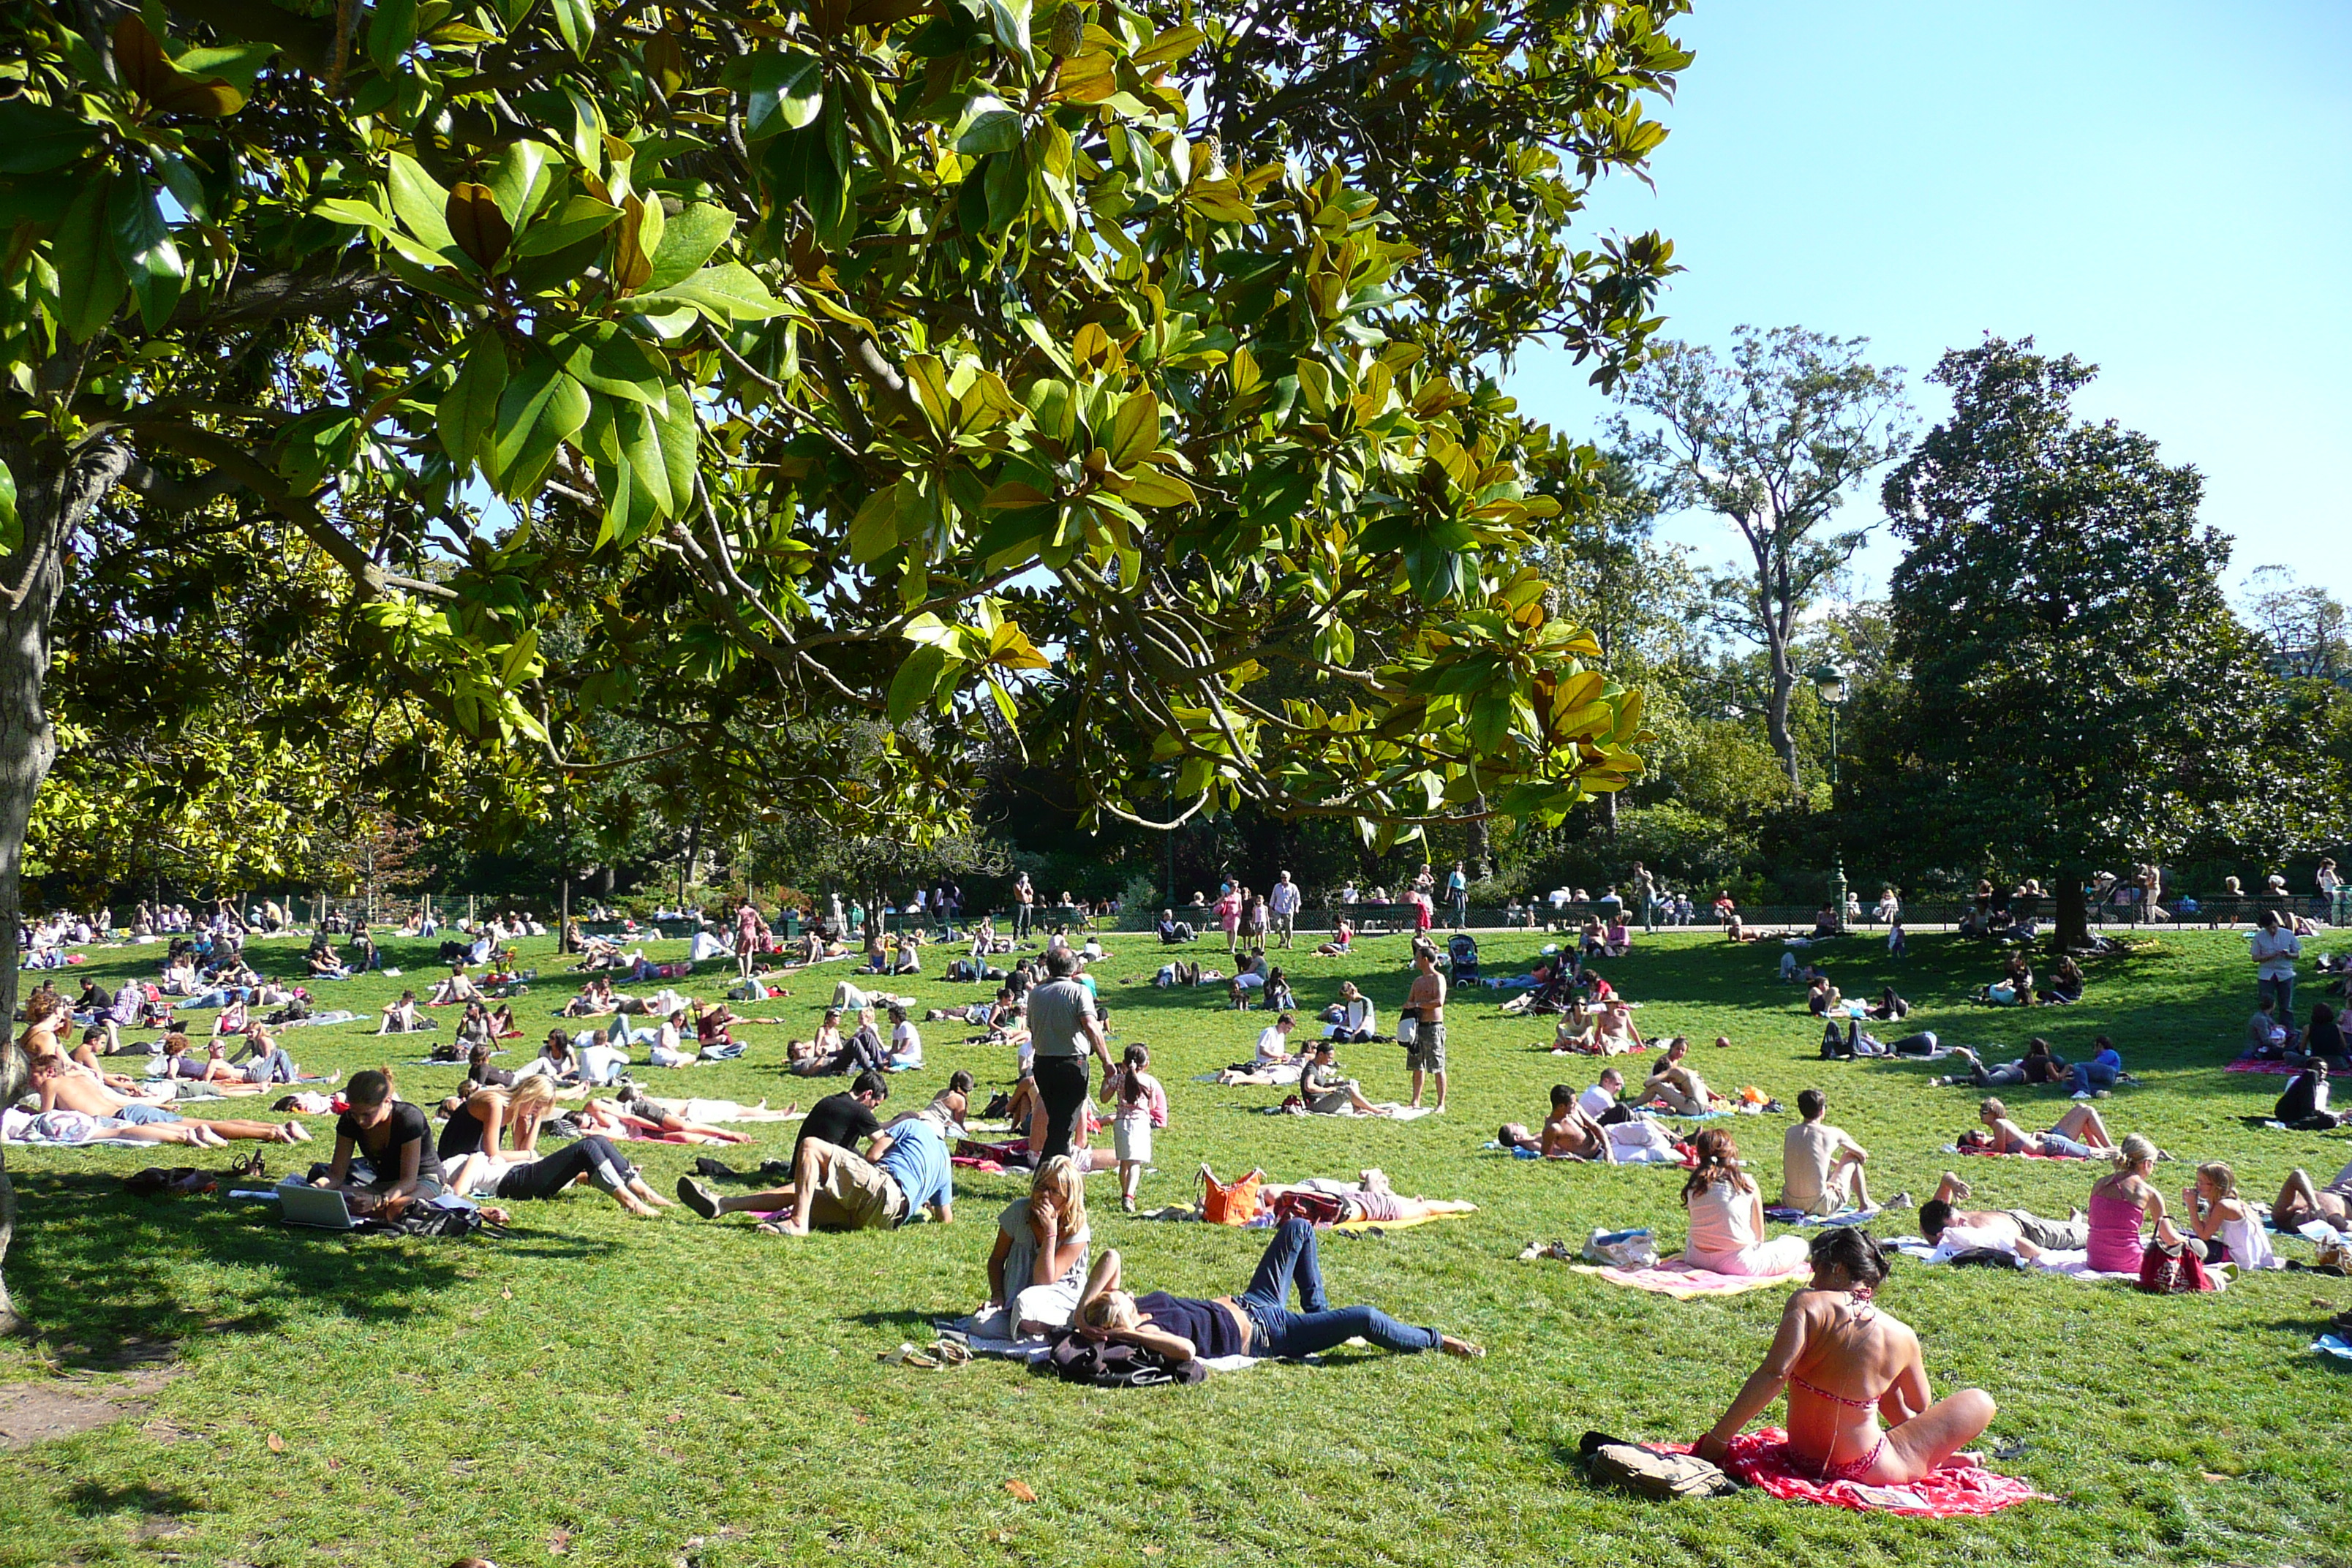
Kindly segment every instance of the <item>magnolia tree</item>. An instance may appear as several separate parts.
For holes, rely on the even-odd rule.
[[[1513,411],[1467,368],[1535,331],[1555,334],[1608,380],[1640,354],[1672,250],[1654,236],[1576,249],[1560,234],[1597,177],[1640,165],[1664,132],[1643,110],[1689,59],[1662,29],[1685,5],[1561,0],[1465,13],[1428,3],[1230,10],[996,0],[345,0],[309,16],[262,0],[32,1],[9,12],[0,126],[0,207],[7,218],[0,445],[11,500],[0,652],[0,1001],[12,995],[15,881],[26,822],[56,747],[42,689],[78,532],[110,500],[157,520],[264,511],[300,531],[342,572],[374,667],[463,735],[538,752],[553,778],[616,761],[572,750],[592,712],[620,709],[682,750],[724,743],[749,794],[772,759],[844,821],[949,831],[978,731],[1018,747],[1033,715],[1058,704],[1075,719],[1037,731],[1094,809],[1152,821],[1238,800],[1360,819],[1374,837],[1484,809],[1551,819],[1636,771],[1641,699],[1606,678],[1592,638],[1548,612],[1539,579],[1510,567],[1557,510],[1522,488]],[[881,721],[887,755],[843,791],[820,764],[837,738]],[[1136,745],[1087,744],[1090,718],[1113,711]],[[580,634],[562,658],[540,640],[551,616]]]

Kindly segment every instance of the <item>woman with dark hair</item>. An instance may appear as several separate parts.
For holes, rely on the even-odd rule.
[[[2333,1071],[2352,1072],[2352,1048],[2347,1048],[2347,1037],[2336,1011],[2326,1002],[2314,1005],[2302,1048],[2308,1057],[2326,1062]]]
[[[1788,1390],[1788,1448],[1791,1458],[1822,1481],[1850,1480],[1865,1485],[1905,1485],[1923,1479],[1982,1434],[1997,1411],[1991,1397],[1971,1387],[1934,1401],[1917,1339],[1910,1328],[1874,1306],[1874,1290],[1887,1275],[1885,1258],[1867,1232],[1850,1227],[1824,1230],[1811,1245],[1812,1280],[1790,1300],[1770,1348],[1720,1420],[1696,1446],[1698,1456],[1720,1463],[1734,1437]]]
[[[337,1120],[335,1146],[329,1172],[317,1184],[364,1193],[379,1199],[438,1197],[446,1180],[425,1112],[415,1104],[394,1098],[391,1074],[380,1069],[364,1069],[352,1075],[343,1094],[349,1109]],[[362,1184],[356,1178],[355,1165],[363,1159],[372,1179]]]
[[[1741,1167],[1737,1145],[1727,1131],[1707,1128],[1694,1140],[1697,1163],[1685,1183],[1682,1199],[1690,1217],[1690,1232],[1684,1257],[1691,1266],[1727,1275],[1760,1276],[1785,1274],[1803,1265],[1807,1251],[1803,1238],[1793,1236],[1764,1240],[1765,1221],[1759,1188]]]

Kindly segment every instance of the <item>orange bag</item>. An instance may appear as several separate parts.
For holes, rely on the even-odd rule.
[[[1207,1223],[1238,1226],[1248,1225],[1257,1217],[1261,1208],[1260,1189],[1265,1180],[1264,1171],[1255,1169],[1230,1184],[1220,1184],[1205,1163],[1200,1167],[1199,1179],[1203,1188],[1202,1218]]]

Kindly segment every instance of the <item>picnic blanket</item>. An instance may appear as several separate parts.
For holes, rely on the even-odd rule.
[[[1319,1233],[1344,1235],[1375,1235],[1397,1229],[1413,1227],[1441,1220],[1465,1217],[1465,1214],[1477,1212],[1474,1209],[1466,1211],[1433,1213],[1399,1220],[1356,1219],[1316,1226]],[[1198,1222],[1201,1216],[1197,1207],[1191,1205],[1174,1205],[1139,1214],[1134,1217],[1157,1221]],[[1265,1230],[1274,1228],[1276,1222],[1270,1211],[1262,1211],[1256,1217],[1244,1225],[1226,1227],[1240,1230]]]
[[[1594,1275],[1609,1284],[1662,1294],[1679,1300],[1706,1296],[1729,1296],[1809,1279],[1812,1272],[1810,1265],[1783,1273],[1766,1276],[1737,1276],[1721,1274],[1689,1265],[1678,1255],[1673,1255],[1650,1267],[1636,1268],[1576,1263],[1569,1265],[1574,1271]]]
[[[1615,1163],[1623,1166],[1652,1166],[1681,1170],[1688,1168],[1687,1163],[1679,1157],[1655,1150],[1621,1151]],[[1548,1158],[1538,1152],[1521,1147],[1515,1147],[1507,1152],[1513,1159],[1527,1161],[1540,1161]],[[1562,1155],[1551,1157],[1555,1163],[1602,1164],[1606,1162],[1590,1156]],[[1500,1150],[1503,1145],[1490,1139],[1481,1149],[1487,1151]]]
[[[1790,1207],[1769,1206],[1764,1211],[1768,1221],[1803,1227],[1846,1227],[1868,1223],[1885,1214],[1885,1208],[1843,1210],[1829,1215],[1816,1215]]]
[[[358,1013],[348,1010],[334,1010],[306,1017],[288,1020],[276,1027],[288,1028],[348,1024],[358,1019]]]
[[[2283,1061],[2251,1059],[2236,1059],[2227,1064],[2221,1069],[2226,1072],[2265,1074],[2290,1076],[2301,1070]]]
[[[1301,1106],[1277,1105],[1261,1108],[1260,1114],[1305,1116],[1317,1115],[1333,1118],[1377,1119],[1396,1121],[1415,1120],[1433,1113],[1435,1108],[1431,1106],[1412,1107],[1397,1102],[1375,1102],[1374,1112],[1359,1111],[1351,1106],[1329,1112],[1311,1112]]]
[[[2024,1265],[2032,1270],[2086,1282],[2123,1281],[2137,1284],[2140,1276],[2137,1271],[2100,1271],[2090,1268],[2085,1251],[2044,1250],[2038,1258]],[[1928,1243],[1922,1237],[1895,1237],[1884,1245],[1924,1264],[1936,1265],[1949,1263],[1956,1253],[1940,1245]],[[2218,1268],[2212,1271],[2218,1282],[2221,1279]]]
[[[968,1347],[974,1355],[1018,1361],[1029,1364],[1050,1354],[1052,1339],[1042,1335],[1013,1339],[973,1331],[1001,1329],[1004,1321],[1002,1313],[980,1313],[961,1318],[935,1320],[931,1327],[943,1337],[955,1339]],[[1213,1374],[1247,1370],[1267,1360],[1243,1354],[1202,1359],[1202,1363]]]
[[[1690,1121],[1703,1121],[1729,1117],[1737,1113],[1729,1110],[1717,1110],[1696,1113],[1680,1112],[1669,1109],[1663,1103],[1654,1100],[1636,1106],[1636,1110],[1647,1114]]]
[[[1297,1084],[1303,1071],[1297,1064],[1275,1064],[1263,1069],[1265,1075],[1265,1087],[1279,1087]],[[1192,1081],[1214,1084],[1220,1083],[1223,1078],[1223,1071],[1213,1071],[1194,1076]],[[1256,1085],[1244,1085],[1239,1087],[1254,1087]]]
[[[1849,1480],[1822,1483],[1801,1468],[1789,1449],[1785,1431],[1775,1426],[1734,1437],[1723,1468],[1740,1479],[1780,1500],[1840,1507],[1857,1511],[1878,1511],[1928,1518],[1991,1514],[2030,1500],[2054,1500],[2021,1479],[1994,1473],[1972,1462],[1954,1458],[1918,1481],[1901,1486],[1874,1486]],[[1690,1445],[1663,1442],[1653,1447],[1673,1452],[1690,1452]]]
[[[2325,1355],[2352,1363],[2352,1343],[2335,1334],[2330,1333],[2322,1335],[2308,1347],[2311,1353]]]

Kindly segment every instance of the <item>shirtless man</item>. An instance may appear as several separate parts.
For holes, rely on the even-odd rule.
[[[1575,1159],[1616,1164],[1679,1163],[1680,1155],[1669,1132],[1653,1120],[1627,1110],[1612,1121],[1600,1117],[1567,1085],[1555,1085],[1551,1092],[1551,1112],[1538,1135],[1519,1123],[1504,1124],[1497,1140],[1506,1148],[1523,1150],[1548,1158]]]
[[[1953,1231],[1965,1234],[1954,1237],[1954,1242],[2006,1252],[2032,1261],[2046,1251],[2083,1251],[2088,1247],[2087,1225],[2079,1210],[2073,1211],[2065,1221],[2047,1219],[2022,1209],[1980,1211],[1959,1209],[1954,1204],[1972,1195],[1970,1188],[1953,1173],[1945,1172],[1935,1195],[1919,1208],[1920,1232],[1929,1243],[1937,1243]]]
[[[2045,1156],[2091,1157],[2116,1147],[2095,1107],[2087,1101],[2074,1105],[2050,1131],[2033,1134],[2025,1133],[2010,1117],[2005,1103],[1997,1098],[1987,1098],[1979,1105],[1979,1120],[1988,1134],[1991,1152],[2000,1154],[2036,1152]]]
[[[1435,948],[1426,942],[1415,943],[1413,953],[1415,974],[1408,996],[1408,1005],[1417,1009],[1414,1042],[1406,1054],[1411,1078],[1410,1107],[1421,1106],[1424,1071],[1434,1075],[1436,1100],[1432,1112],[1442,1114],[1445,1109],[1448,1084],[1445,1059],[1446,1029],[1444,1011],[1448,983],[1435,969]]]
[[[1716,1098],[1696,1071],[1687,1067],[1687,1039],[1677,1036],[1668,1045],[1664,1058],[1646,1079],[1642,1099],[1656,1098],[1676,1114],[1699,1115],[1716,1108]]]
[[[2291,1172],[2272,1209],[2273,1221],[2282,1231],[2294,1230],[2315,1220],[2326,1223],[2342,1234],[2352,1235],[2352,1163],[2348,1163],[2324,1186],[2315,1187],[2307,1173],[2299,1168]]]
[[[1596,1044],[1599,1053],[1604,1057],[1630,1053],[1647,1045],[1632,1016],[1631,1005],[1620,998],[1612,998],[1605,1005],[1597,1026]]]
[[[44,1113],[60,1109],[143,1125],[191,1122],[225,1140],[271,1141],[290,1143],[310,1141],[311,1134],[300,1122],[290,1121],[281,1125],[248,1121],[209,1121],[198,1122],[146,1101],[129,1099],[79,1073],[63,1070],[60,1058],[53,1055],[35,1059],[33,1072],[34,1085],[39,1094],[39,1110]]]

